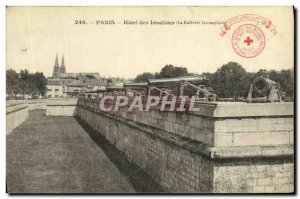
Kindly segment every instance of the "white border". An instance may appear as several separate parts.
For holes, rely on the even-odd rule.
[[[1,62],[0,73],[1,77],[0,92],[0,108],[1,112],[0,119],[1,136],[0,143],[1,148],[0,153],[1,162],[0,167],[0,198],[17,197],[19,196],[10,196],[5,193],[6,181],[6,152],[5,148],[6,144],[6,132],[5,125],[6,127],[5,112],[5,89],[6,53],[5,55],[6,43],[5,34],[6,30],[5,7],[8,6],[79,6],[91,6],[95,5],[100,6],[181,6],[251,6],[290,6],[294,5],[297,10],[300,6],[299,0],[286,0],[282,1],[276,0],[271,1],[253,0],[249,0],[245,1],[241,0],[237,1],[229,0],[220,0],[216,1],[208,0],[199,1],[195,0],[142,0],[143,1],[135,0],[104,0],[100,1],[92,0],[75,0],[71,1],[65,0],[32,0],[28,1],[6,0],[2,0],[0,3],[0,21],[1,43],[0,48],[1,56],[0,60]],[[70,196],[45,196],[47,197],[65,198],[66,197],[75,197],[71,195]],[[26,198],[43,198],[44,196],[26,196]],[[205,195],[199,197],[219,197],[210,195],[206,196]],[[296,20],[296,27],[299,27],[299,20]],[[119,196],[100,196],[110,198]],[[299,50],[295,56],[299,57]],[[299,162],[296,169],[299,171]],[[259,196],[256,198],[262,198],[266,196]],[[189,196],[181,196],[180,197],[186,198]],[[299,71],[298,69],[297,77],[299,77]],[[298,85],[297,93],[299,93],[299,87]],[[287,197],[289,196],[284,196],[276,195],[282,197]],[[76,196],[79,197],[87,197],[85,196]],[[296,128],[294,133],[297,133]],[[298,180],[296,185],[299,185]],[[296,45],[298,46],[298,41]],[[164,196],[159,196],[160,198]],[[297,138],[297,142],[299,143]]]

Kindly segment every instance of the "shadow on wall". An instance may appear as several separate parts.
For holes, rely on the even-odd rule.
[[[78,103],[75,107],[73,114],[73,116],[78,116],[78,111],[79,107],[78,109]]]
[[[144,172],[141,168],[131,163],[123,156],[121,152],[117,150],[114,146],[107,141],[106,138],[99,133],[95,131],[91,128],[83,121],[78,117],[76,117],[77,121],[99,147],[104,151],[107,156],[116,166],[122,174],[126,177],[127,177],[130,182],[137,192],[164,192],[162,188],[152,180],[150,176]]]
[[[29,118],[34,119],[38,119],[43,116],[46,116],[46,109],[37,109],[35,110],[30,110],[29,113]]]

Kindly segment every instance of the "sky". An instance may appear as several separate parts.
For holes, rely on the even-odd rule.
[[[41,71],[47,76],[52,76],[56,53],[60,61],[64,54],[66,70],[71,73],[82,72],[99,72],[101,76],[110,77],[108,76],[132,78],[143,72],[158,72],[167,64],[185,67],[192,73],[214,72],[220,67],[230,61],[239,62],[248,72],[254,72],[261,68],[278,70],[294,68],[294,30],[293,11],[291,7],[125,7],[7,7],[6,47],[7,67],[16,70],[27,69],[31,72]],[[265,37],[265,46],[261,53],[253,58],[244,58],[237,54],[232,47],[232,36],[235,30],[242,24],[253,24],[261,29]],[[223,21],[242,14],[255,14],[270,19],[276,28],[277,34],[273,35],[264,25],[253,21],[241,22],[232,26],[225,36],[221,37],[220,33]],[[193,21],[201,24],[173,25],[124,25],[124,20],[139,21],[164,21]],[[106,25],[96,25],[96,20],[113,20],[116,24]],[[75,24],[75,20],[85,20],[89,24]],[[203,22],[219,22],[216,24],[203,24]]]

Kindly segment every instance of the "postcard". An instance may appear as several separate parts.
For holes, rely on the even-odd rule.
[[[295,48],[294,7],[250,7],[152,6],[114,6],[6,6],[6,189],[8,194],[176,194],[225,194],[282,193],[291,194],[295,192],[294,90],[295,82],[294,54]]]

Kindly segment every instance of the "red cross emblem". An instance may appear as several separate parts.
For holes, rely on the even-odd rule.
[[[247,43],[247,46],[251,46],[250,45],[253,41],[254,40],[250,39],[250,37],[246,37],[248,38],[245,40],[244,39],[244,43]]]

